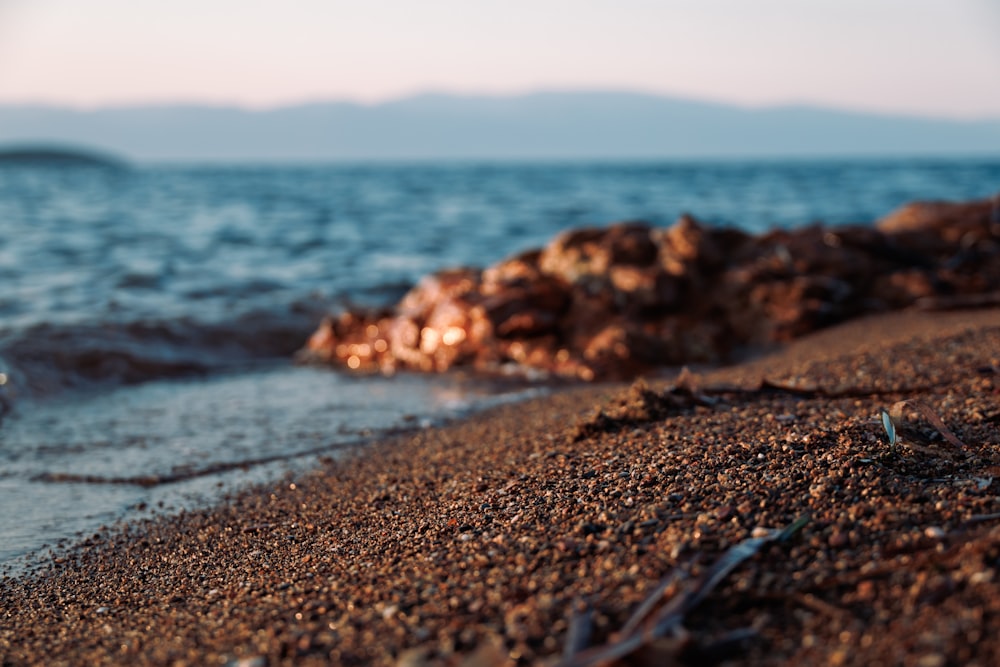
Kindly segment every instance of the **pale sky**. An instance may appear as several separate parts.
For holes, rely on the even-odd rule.
[[[656,93],[753,106],[801,103],[861,110],[965,118],[1000,117],[1000,0],[167,0],[0,0],[0,103],[52,103],[86,108],[157,103],[209,103],[261,108],[328,100],[381,101],[424,91],[478,94],[513,94],[548,89],[609,89]]]

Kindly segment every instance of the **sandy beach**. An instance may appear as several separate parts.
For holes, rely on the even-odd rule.
[[[499,407],[464,422],[378,443],[355,457],[264,489],[243,493],[216,507],[101,531],[33,574],[0,581],[0,654],[4,665],[156,664],[163,665],[368,664],[594,664],[617,655],[636,664],[714,664],[991,665],[1000,663],[1000,404],[1000,309],[946,312],[911,311],[858,320],[811,335],[743,364],[686,375],[680,381],[574,388],[540,399]],[[892,445],[879,413],[906,399],[896,411]],[[748,553],[718,565],[740,543]]]

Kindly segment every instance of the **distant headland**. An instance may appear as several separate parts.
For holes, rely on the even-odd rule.
[[[27,145],[0,147],[0,165],[67,166],[81,166],[119,169],[127,167],[127,162],[119,157],[92,149],[69,146]]]
[[[1000,118],[969,120],[897,116],[806,106],[741,107],[706,101],[618,91],[542,91],[508,96],[422,94],[370,105],[338,100],[260,110],[233,107],[186,105],[112,107],[87,110],[36,105],[0,105],[0,144],[26,143],[34,138],[71,145],[96,144],[137,161],[284,163],[344,161],[477,160],[613,160],[906,157],[965,156],[995,159],[1000,153]]]

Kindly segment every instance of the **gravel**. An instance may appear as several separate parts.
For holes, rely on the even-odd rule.
[[[764,544],[683,617],[683,631],[647,643],[630,657],[637,662],[708,664],[1000,665],[1000,310],[949,313],[910,312],[849,323],[736,366],[686,375],[679,381],[573,388],[542,399],[497,408],[457,424],[378,443],[360,455],[270,487],[242,493],[213,508],[119,526],[93,535],[37,572],[0,581],[0,653],[4,665],[154,664],[187,665],[344,664],[522,664],[559,661],[570,634],[590,648],[613,642],[636,609],[667,579],[665,596],[678,595],[734,546],[808,516],[809,522],[786,541]],[[959,448],[942,438],[919,412],[903,411],[909,434],[890,448],[878,414],[900,400],[916,400],[930,408],[967,447]]]

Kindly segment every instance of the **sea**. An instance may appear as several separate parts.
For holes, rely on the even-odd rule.
[[[544,386],[490,381],[465,374],[360,376],[295,363],[295,354],[324,316],[347,308],[393,304],[423,275],[452,266],[484,266],[547,242],[563,229],[637,219],[666,227],[685,212],[711,225],[733,226],[752,232],[813,224],[869,224],[911,200],[968,200],[1000,193],[999,158],[727,161],[278,165],[0,165],[0,574],[16,575],[80,540],[115,524],[216,503],[248,485],[278,484],[388,433],[424,428],[462,417],[492,404],[546,392]]]

